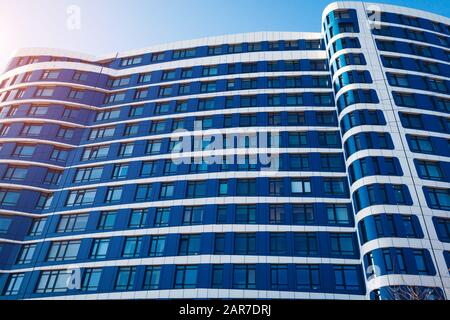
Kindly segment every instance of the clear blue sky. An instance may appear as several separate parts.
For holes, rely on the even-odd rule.
[[[20,47],[54,47],[75,50],[93,54],[104,54],[112,52],[145,47],[155,44],[215,35],[257,31],[320,31],[320,22],[322,10],[333,0],[0,0],[0,70],[4,66],[12,51]],[[450,0],[387,0],[382,2],[428,10],[446,16],[450,16]],[[77,5],[81,11],[80,29],[68,30],[67,25],[68,15],[65,10],[71,5]]]

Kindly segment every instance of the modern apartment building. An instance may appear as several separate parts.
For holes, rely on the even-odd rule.
[[[52,49],[24,49],[17,51],[0,80],[0,299],[172,299],[176,298],[339,299],[448,299],[450,295],[450,19],[426,12],[388,5],[338,1],[324,9],[321,33],[265,32],[223,36],[174,43],[100,57]]]

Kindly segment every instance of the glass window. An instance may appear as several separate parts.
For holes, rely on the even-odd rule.
[[[217,224],[225,224],[227,221],[227,206],[225,205],[219,205],[221,206],[217,206]]]
[[[81,290],[84,291],[97,291],[99,286],[102,272],[102,268],[90,268],[85,270],[84,276],[82,281]]]
[[[76,232],[85,231],[87,224],[89,216],[89,214],[74,214],[72,215],[62,215],[59,222],[56,232],[59,233],[72,232]]]
[[[165,53],[163,52],[158,52],[156,53],[152,53],[151,61],[154,62],[159,62],[164,60],[165,58]]]
[[[109,247],[110,239],[108,238],[105,238],[101,239],[94,239],[90,255],[90,259],[102,259],[106,258],[107,252]]]
[[[122,197],[123,190],[122,187],[108,187],[106,196],[105,201],[105,203],[121,202],[120,201]]]
[[[74,260],[77,258],[78,252],[82,241],[77,241],[67,241],[53,242],[48,252],[46,261],[65,261]]]
[[[27,145],[17,145],[12,155],[17,157],[26,158],[31,158],[33,155],[36,147],[35,146]]]
[[[413,250],[413,254],[416,265],[416,267],[418,274],[423,275],[428,275],[429,273],[428,267],[426,261],[425,251],[423,250]]]
[[[35,293],[59,293],[66,292],[68,289],[67,283],[70,273],[65,270],[54,270],[50,271],[42,271],[39,279],[38,284],[35,290]]]
[[[320,289],[320,271],[318,265],[296,265],[296,286],[298,290],[316,290]]]
[[[161,275],[161,267],[159,266],[147,266],[145,271],[144,280],[144,284],[143,289],[146,290],[155,290],[159,288],[159,286]]]
[[[334,179],[324,179],[323,181],[325,194],[328,195],[341,196],[346,194],[346,183],[344,180]]]
[[[28,245],[23,245],[19,254],[16,261],[16,264],[27,264],[32,262],[33,256],[36,248],[36,244],[26,244]]]
[[[119,149],[118,156],[121,157],[129,157],[133,155],[134,145],[134,143],[121,143]]]
[[[152,236],[150,241],[150,245],[149,256],[152,257],[156,257],[163,256],[164,254],[165,247],[166,237],[165,235],[162,235],[158,236]]]
[[[3,293],[4,296],[11,296],[18,295],[20,289],[25,275],[24,273],[17,273],[15,274],[11,274],[8,279],[7,285],[6,285],[4,290]]]
[[[233,268],[233,288],[238,289],[255,289],[256,287],[256,266],[254,265],[234,265]]]
[[[108,212],[103,212],[100,214],[100,218],[97,227],[98,230],[112,230],[114,227],[116,219],[117,213],[116,211],[110,211]]]
[[[184,211],[183,220],[183,225],[195,225],[202,224],[203,220],[204,212],[204,207],[185,207]]]
[[[432,153],[435,151],[434,150],[433,146],[429,137],[428,137],[411,136],[409,140],[411,151],[415,152],[426,153]]]
[[[187,197],[190,198],[202,197],[206,197],[207,193],[207,187],[206,189],[207,184],[206,181],[190,181],[189,183],[188,181],[187,193]]]
[[[272,224],[283,224],[285,221],[285,214],[284,205],[269,205],[269,223]]]
[[[294,236],[294,249],[295,255],[300,256],[318,255],[318,244],[317,235],[314,233],[295,233]]]
[[[31,236],[38,236],[43,234],[44,229],[47,219],[45,218],[40,218],[38,219],[33,219],[28,235]],[[0,220],[0,233],[2,233],[1,221],[1,217]]]
[[[136,57],[132,57],[122,58],[121,63],[121,65],[122,67],[136,65],[142,63],[143,57],[141,56],[134,56]]]
[[[428,204],[430,208],[434,209],[443,210],[450,210],[450,189],[441,189],[429,188],[425,188],[427,195],[428,193],[429,199]]]
[[[14,166],[8,166],[8,168],[3,178],[4,180],[19,181],[23,181],[25,178],[28,172],[28,168],[24,167]]]
[[[288,146],[292,148],[298,147],[302,147],[306,146],[308,142],[307,140],[307,136],[306,132],[289,132],[288,135]]]
[[[181,235],[179,244],[179,248],[178,253],[180,256],[183,255],[198,255],[200,252],[200,247],[201,235],[194,235],[191,234],[187,235]]]
[[[334,255],[340,256],[347,255],[353,255],[354,251],[353,238],[351,234],[337,233],[332,233],[331,235],[330,233],[331,247],[331,253]]]
[[[224,286],[224,266],[222,265],[213,265],[212,276],[212,288],[223,288]]]
[[[159,196],[160,199],[169,199],[173,197],[174,191],[174,184],[172,183],[163,183],[161,186],[161,188]]]
[[[154,225],[156,227],[162,227],[169,226],[169,222],[170,214],[171,211],[170,208],[157,208],[155,216],[155,220]]]
[[[256,196],[256,180],[254,179],[239,179],[238,181],[237,179],[237,183],[236,190],[237,188],[236,195],[239,196]]]
[[[291,190],[292,194],[307,194],[312,192],[311,187],[311,183],[309,180],[305,180],[293,179],[291,182]]]
[[[299,225],[312,224],[316,221],[315,220],[313,205],[311,204],[296,204],[292,206],[292,210],[293,220],[294,224]]]
[[[129,117],[138,117],[143,115],[144,113],[144,107],[141,105],[137,106],[135,106],[131,107],[129,113]]]
[[[327,205],[326,210],[327,208],[327,212],[328,222],[331,224],[346,224],[350,223],[349,211],[347,206],[345,205]]]
[[[84,168],[78,169],[75,175],[74,179],[74,183],[87,182],[99,181],[101,178],[103,171],[103,167],[87,167],[89,168]]]
[[[270,250],[270,254],[277,255],[283,255],[287,254],[287,241],[286,234],[282,233],[270,233],[269,236],[269,241],[270,245],[269,246]]]
[[[190,288],[195,288],[197,283],[197,266],[193,265],[189,265],[187,266],[176,266],[174,288],[176,289],[185,288],[183,289]]]
[[[125,238],[125,243],[123,248],[122,257],[127,258],[134,258],[139,257],[142,243],[142,237],[129,237]]]
[[[256,234],[254,233],[236,233],[235,236],[234,249],[234,253],[240,255],[247,255],[256,254]]]
[[[444,180],[444,178],[439,162],[434,162],[421,160],[416,163],[418,174],[423,178],[431,180],[442,181]]]
[[[68,195],[66,203],[66,207],[78,206],[87,205],[92,205],[94,202],[95,197],[96,193],[96,189],[89,189],[87,190],[80,190],[70,191]]]
[[[236,208],[236,223],[241,224],[256,224],[256,206],[254,205],[237,205]]]
[[[270,268],[270,275],[271,289],[278,290],[284,290],[288,289],[288,266],[286,265],[271,265]]]
[[[118,164],[114,165],[112,176],[112,179],[116,180],[120,179],[124,179],[127,177],[129,168],[129,164]]]
[[[127,290],[133,290],[135,281],[136,267],[120,267],[118,270],[116,281],[114,289],[118,291]]]
[[[146,225],[148,212],[146,209],[134,209],[136,210],[132,210],[128,226],[130,228],[141,228],[145,226]]]
[[[360,288],[358,271],[356,266],[333,266],[334,272],[335,281],[335,285],[337,290],[348,290],[348,291],[361,289]]]
[[[160,153],[161,152],[162,142],[161,140],[149,140],[147,144],[146,150],[146,154],[151,155],[155,155]]]
[[[147,201],[151,200],[152,190],[152,185],[150,184],[140,184],[142,185],[138,185],[137,188],[135,198],[136,201]]]
[[[225,252],[225,234],[223,233],[217,233],[215,234],[214,249],[214,254],[224,254]]]

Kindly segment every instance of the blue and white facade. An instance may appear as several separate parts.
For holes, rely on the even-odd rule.
[[[386,5],[339,1],[328,6],[322,16],[322,33],[268,32],[224,36],[175,43],[99,57],[50,49],[19,49],[0,78],[0,299],[173,299],[177,298],[338,299],[448,299],[450,295],[450,82],[450,19],[422,11]],[[177,154],[181,141],[193,141],[192,151]]]

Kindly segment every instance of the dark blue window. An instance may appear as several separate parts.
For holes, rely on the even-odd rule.
[[[195,288],[197,284],[197,266],[193,265],[188,265],[190,266],[178,266],[176,267],[174,288],[176,289],[180,289]]]
[[[439,239],[444,242],[450,242],[450,219],[442,218],[435,218],[434,221],[435,226]]]
[[[450,189],[440,189],[424,187],[425,194],[429,196],[427,198],[428,206],[433,209],[444,210],[450,210]]]
[[[318,242],[317,235],[314,233],[295,233],[294,236],[294,249],[295,255],[300,256],[313,256],[318,254]]]
[[[200,252],[201,235],[181,235],[179,245],[178,255],[198,255]]]
[[[136,271],[136,267],[120,267],[118,270],[115,286],[115,290],[119,291],[126,290],[133,290],[134,288],[134,284]]]
[[[233,270],[233,288],[238,289],[255,289],[256,287],[256,266],[254,265],[234,265]]]
[[[284,290],[288,289],[288,266],[286,265],[271,265],[270,268],[270,277],[271,289],[278,290]]]
[[[235,254],[243,254],[245,255],[256,254],[256,234],[254,233],[236,233],[235,236],[234,250]]]
[[[143,289],[146,290],[154,290],[159,288],[159,286],[161,275],[161,267],[159,266],[147,266],[145,272]]]
[[[333,269],[334,270],[335,286],[337,290],[341,290],[352,291],[360,289],[360,279],[358,270],[358,266],[334,266]]]
[[[296,265],[296,288],[299,290],[308,290],[306,291],[315,290],[319,290],[321,286],[320,281],[320,274],[319,265]]]
[[[166,236],[162,235],[163,236],[152,236],[150,242],[150,246],[149,255],[150,257],[154,257],[163,256],[164,254],[166,240]]]

